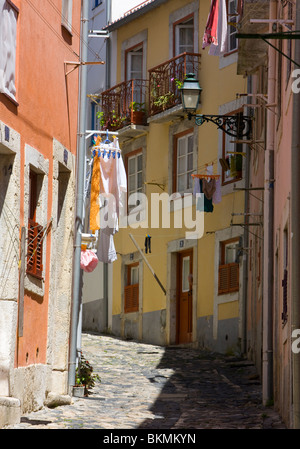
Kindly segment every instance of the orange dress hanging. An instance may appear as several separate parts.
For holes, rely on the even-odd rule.
[[[100,209],[99,199],[100,191],[100,157],[97,150],[94,157],[92,177],[91,180],[90,215],[90,230],[94,233],[95,231],[100,229],[100,213],[99,215]],[[96,146],[99,146],[102,138],[98,135],[96,142]]]

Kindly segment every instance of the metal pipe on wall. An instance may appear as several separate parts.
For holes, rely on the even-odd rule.
[[[77,150],[76,183],[76,199],[75,222],[74,254],[73,263],[72,296],[69,352],[69,362],[68,383],[69,393],[72,393],[72,388],[75,384],[76,365],[77,355],[77,336],[81,303],[81,271],[80,267],[81,245],[81,235],[83,231],[84,186],[86,147],[85,130],[86,132],[86,116],[87,94],[87,64],[80,64],[79,69],[80,70],[79,85],[80,92],[79,97],[78,114],[79,114]],[[88,0],[82,0],[81,23],[81,37],[80,62],[87,62],[88,22]]]
[[[300,218],[300,194],[299,190],[300,168],[300,92],[293,92],[293,111],[292,134],[291,163],[291,308],[292,332],[296,329],[300,329],[300,301],[299,297],[300,287],[300,234],[299,230]],[[293,406],[292,413],[293,429],[300,429],[300,353],[292,352],[292,400]],[[295,30],[300,29],[300,2],[296,1],[296,19]],[[294,60],[300,63],[300,43],[298,39],[295,39],[295,49]]]
[[[275,115],[273,111],[268,108],[267,115],[267,129],[265,159],[264,214],[264,259],[268,263],[264,263],[263,282],[263,336],[262,369],[262,395],[264,404],[273,399],[273,258],[274,260],[273,241],[274,213],[274,146],[275,124]],[[269,46],[268,53],[268,104],[275,104],[276,70],[276,51],[273,47]],[[277,13],[277,0],[271,0],[269,8],[269,19],[276,19]],[[272,21],[269,26],[272,33]]]

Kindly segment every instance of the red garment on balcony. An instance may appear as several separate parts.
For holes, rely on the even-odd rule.
[[[218,16],[218,12],[219,0],[212,0],[211,5],[210,11],[207,22],[203,38],[203,44],[202,48],[204,49],[205,47],[210,46],[213,42],[216,46],[217,42],[217,36]]]
[[[226,48],[227,34],[227,17],[226,0],[212,0],[211,9],[208,19],[203,39],[203,49],[208,46],[210,46],[209,55],[214,55],[218,56],[225,52]]]

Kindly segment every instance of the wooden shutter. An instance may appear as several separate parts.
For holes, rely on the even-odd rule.
[[[134,285],[129,285],[125,287],[125,292],[124,298],[125,296],[124,307],[124,311],[125,313],[134,312],[139,310],[139,284],[132,284]]]
[[[238,291],[239,289],[239,264],[235,263],[231,263],[233,264],[229,264],[229,270],[230,274],[229,278],[229,291]]]
[[[36,277],[42,280],[43,268],[42,262],[43,250],[43,227],[30,218],[28,224],[28,235],[27,258],[27,273]]]
[[[218,294],[222,294],[237,291],[239,290],[239,264],[237,263],[230,263],[232,264],[220,265],[219,268],[219,283]]]

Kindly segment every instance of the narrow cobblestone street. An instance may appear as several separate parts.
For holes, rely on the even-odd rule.
[[[101,382],[97,381],[89,396],[82,398],[73,398],[71,404],[51,408],[47,407],[23,416],[20,423],[7,429],[168,429],[172,430],[187,429],[284,429],[285,427],[273,407],[263,407],[261,399],[261,385],[256,374],[254,366],[249,362],[233,356],[227,357],[217,354],[188,348],[172,347],[167,348],[130,341],[125,341],[109,336],[84,333],[82,337],[82,349],[84,357],[89,361],[101,378]]]

